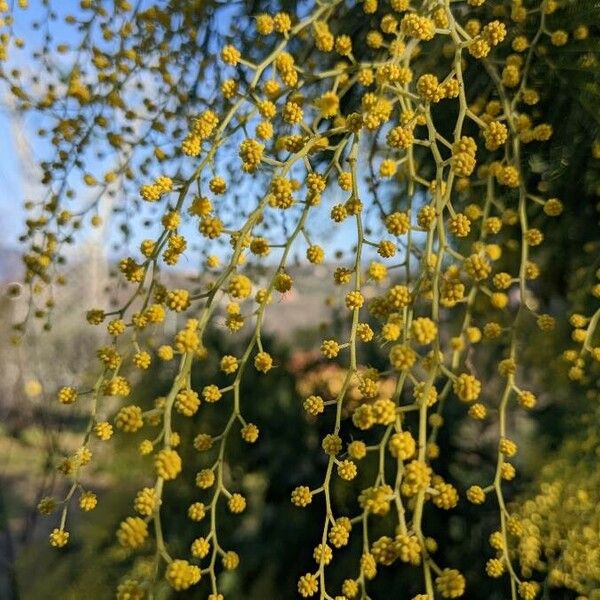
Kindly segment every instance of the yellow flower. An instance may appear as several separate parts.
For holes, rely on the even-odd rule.
[[[141,546],[148,536],[148,530],[146,522],[142,519],[138,517],[128,517],[123,521],[122,521],[117,532],[117,539],[121,545],[127,548],[135,549]]]
[[[62,529],[54,529],[51,533],[49,537],[50,545],[56,548],[61,548],[65,546],[68,542],[69,538],[69,532],[65,531]]]
[[[321,113],[322,117],[329,118],[334,116],[338,113],[339,107],[339,97],[334,91],[326,92],[315,102]]]
[[[168,582],[175,591],[183,591],[188,589],[199,582],[201,578],[201,571],[199,567],[191,564],[187,561],[182,559],[175,559],[168,564],[165,575]]]
[[[178,453],[174,450],[166,448],[160,451],[156,456],[154,464],[157,476],[161,477],[166,480],[170,480],[175,479],[180,472],[181,471],[182,463],[181,459]]]

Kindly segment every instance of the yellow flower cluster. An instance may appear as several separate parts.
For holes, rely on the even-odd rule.
[[[516,552],[522,575],[529,577],[536,571],[547,572],[549,586],[570,589],[581,596],[592,598],[600,592],[600,562],[597,550],[600,544],[599,529],[600,517],[599,472],[587,459],[590,450],[598,445],[598,432],[595,426],[584,426],[578,435],[564,444],[540,472],[535,496],[522,498],[510,530],[510,543]],[[538,590],[525,590],[518,589],[521,596],[535,598]]]

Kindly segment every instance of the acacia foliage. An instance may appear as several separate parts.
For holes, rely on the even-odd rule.
[[[422,570],[422,592],[413,598],[460,597],[469,588],[462,572],[434,558],[441,532],[428,530],[428,515],[434,510],[452,510],[460,500],[498,504],[498,529],[492,534],[488,576],[507,578],[512,597],[535,598],[540,589],[529,568],[519,571],[508,547],[525,534],[518,515],[505,503],[505,487],[515,476],[516,442],[508,428],[510,410],[533,409],[538,398],[522,379],[525,336],[531,324],[551,333],[557,323],[535,286],[550,258],[543,240],[572,200],[555,194],[568,186],[561,174],[570,160],[581,166],[583,192],[595,191],[600,147],[592,137],[597,117],[592,100],[597,96],[596,31],[586,23],[586,3],[427,2],[413,7],[403,0],[299,3],[285,10],[247,14],[247,4],[224,6],[189,2],[114,4],[84,0],[76,15],[65,18],[78,36],[75,46],[53,43],[50,27],[36,58],[46,71],[29,79],[15,68],[2,70],[19,110],[41,117],[40,137],[50,142],[41,166],[46,197],[28,203],[25,264],[31,315],[51,326],[56,286],[68,284],[61,270],[67,245],[75,243],[86,222],[102,227],[101,206],[109,200],[116,216],[108,223],[132,238],[137,216],[148,233],[134,253],[120,259],[116,286],[127,285],[127,300],[89,309],[89,324],[106,327],[107,343],[97,350],[100,367],[93,386],[68,381],[57,393],[61,404],[86,403],[90,416],[82,444],[58,461],[57,468],[70,482],[50,544],[61,549],[69,544],[68,516],[76,497],[82,511],[94,510],[98,498],[81,480],[94,456],[93,447],[118,435],[148,430],[138,452],[152,456],[154,470],[116,534],[123,548],[153,554],[151,573],[119,583],[118,597],[149,594],[163,577],[178,592],[209,579],[211,600],[219,599],[219,573],[237,568],[241,556],[218,542],[224,506],[236,517],[248,503],[230,479],[228,449],[235,434],[248,444],[260,443],[259,424],[247,421],[241,384],[249,368],[268,376],[279,360],[262,338],[273,297],[294,291],[293,260],[326,265],[341,297],[341,327],[324,336],[319,351],[343,370],[343,381],[331,401],[315,393],[300,399],[311,418],[332,415],[320,447],[327,457],[321,485],[290,489],[292,503],[300,509],[318,501],[322,507],[322,528],[314,550],[315,568],[298,576],[298,592],[305,597],[369,597],[369,585],[383,567],[404,562]],[[451,427],[461,410],[476,422],[494,418],[497,449],[493,476],[468,487],[437,471],[439,430]],[[186,556],[173,556],[162,520],[164,488],[179,477],[193,478],[203,497],[185,509],[199,533]],[[585,286],[585,308],[569,317],[576,349],[567,350],[570,380],[586,383],[597,369],[600,352],[596,342],[598,282]],[[246,336],[242,354],[215,357],[231,383],[191,382],[192,365],[211,358],[205,336],[222,322],[232,335]],[[128,401],[138,374],[155,361],[173,376],[168,392],[149,409]],[[377,455],[379,468],[358,491],[351,514],[342,513],[331,492],[334,479],[353,482],[366,455]],[[577,67],[568,80],[592,125],[586,128],[554,111],[557,89],[570,98],[563,76],[569,65]],[[331,590],[329,563],[356,536],[362,543],[353,567],[338,590]],[[207,465],[196,474],[187,472],[178,447],[187,445],[204,454]],[[5,20],[4,63],[21,45],[9,12]],[[184,257],[197,267],[190,281],[175,288],[170,277]],[[206,432],[201,415],[213,406],[227,416],[222,429]],[[377,345],[388,359],[386,367],[374,370],[365,360],[367,345]],[[497,394],[485,390],[490,367],[504,378]],[[330,228],[338,229],[345,251],[331,257]],[[179,434],[180,423],[192,418],[200,431],[187,440]],[[173,335],[161,328],[169,314],[186,316]],[[228,18],[236,35],[228,39],[219,29]],[[40,510],[51,514],[58,501],[47,497]],[[43,2],[49,23],[53,23],[51,2]],[[578,144],[564,136],[575,130]],[[387,529],[373,525],[384,516]]]

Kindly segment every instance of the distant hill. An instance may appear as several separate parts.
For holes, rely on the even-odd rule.
[[[329,295],[342,296],[345,291],[333,285],[331,276],[332,266],[322,265],[318,267],[303,265],[291,265],[288,271],[294,280],[294,286],[291,291],[283,295],[275,293],[264,324],[265,331],[281,336],[286,336],[298,329],[318,327],[319,322],[327,319],[331,310],[326,304],[326,299]],[[112,287],[108,278],[108,271],[117,264],[111,260],[111,265],[107,265],[103,256],[93,245],[88,245],[87,260],[71,260],[65,267],[66,274],[73,284],[56,290],[62,306],[72,307],[69,311],[71,318],[74,313],[83,317],[86,309],[92,307],[109,306],[109,296],[106,292],[107,286]],[[0,247],[0,285],[22,280],[23,268],[20,251],[14,248]],[[176,287],[190,285],[191,271],[181,270],[174,270],[164,274],[164,282],[170,287]],[[272,276],[273,265],[267,265],[254,274],[256,286],[267,285],[266,276]],[[130,292],[131,287],[127,285],[116,294],[119,301],[123,301]],[[79,280],[80,285],[72,285]],[[113,300],[116,296],[110,293]]]

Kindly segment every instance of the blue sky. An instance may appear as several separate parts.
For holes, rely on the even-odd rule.
[[[24,199],[45,193],[43,187],[35,181],[39,176],[33,177],[25,171],[16,149],[14,136],[15,124],[10,122],[10,116],[4,108],[0,113],[0,129],[6,133],[0,137],[0,208],[4,217],[0,222],[1,246],[17,247],[17,237],[24,231],[23,224],[25,215],[22,205]],[[356,240],[356,234],[354,220],[350,219],[342,225],[336,225],[328,219],[329,208],[334,201],[325,199],[323,207],[316,210],[311,222],[317,234],[313,242],[324,245],[330,258],[334,250],[340,249],[349,250]],[[44,16],[39,0],[32,0],[30,10],[17,12],[15,29],[18,35],[29,42],[26,50],[13,54],[13,59],[25,70],[31,71],[34,65],[28,57],[34,48],[39,47],[41,33],[31,29],[31,22]],[[71,27],[64,24],[65,5],[77,12],[78,2],[55,3],[64,13],[56,20],[51,23],[51,30],[56,43],[68,40],[72,34]],[[25,127],[26,137],[37,153],[44,150],[43,144],[35,135],[36,124],[29,118]],[[335,202],[345,201],[347,194],[336,193]],[[306,244],[299,240],[298,246],[298,254],[303,255]],[[184,228],[184,233],[197,238],[191,226]],[[138,246],[140,235],[131,246]],[[366,248],[367,255],[375,254],[370,249]],[[274,251],[272,260],[276,259],[279,253]],[[144,231],[144,237],[149,235],[150,231]],[[237,155],[230,160],[238,161]],[[366,196],[367,192],[364,188],[362,192]],[[225,22],[223,30],[228,28]]]
[[[0,131],[4,131],[4,135],[0,136],[0,210],[3,216],[0,220],[1,246],[14,246],[18,236],[18,232],[22,230],[23,212],[21,207],[23,194],[21,184],[20,166],[19,161],[15,160],[13,142],[10,136],[10,124],[7,116],[3,110],[0,114]]]
[[[19,157],[14,136],[16,129],[22,127],[11,119],[11,115],[6,106],[9,92],[0,84],[0,146],[0,207],[3,217],[0,221],[0,246],[18,247],[18,237],[24,230],[23,224],[25,216],[23,204],[26,195],[34,190],[34,182],[26,171]],[[14,9],[15,34],[26,41],[27,45],[24,51],[17,51],[12,47],[9,54],[9,64],[30,71],[35,67],[28,57],[34,48],[39,47],[41,32],[32,28],[32,22],[42,19],[45,13],[39,0],[32,0],[27,10]],[[52,31],[57,40],[64,40],[69,29],[62,18],[52,22]],[[33,134],[34,130],[29,123],[24,136],[32,146],[37,143]],[[77,8],[79,3],[71,0],[62,4]]]

